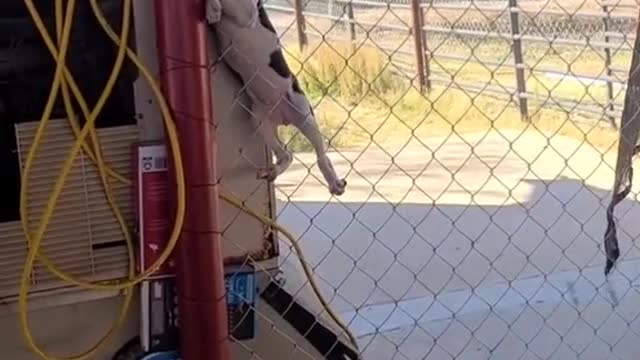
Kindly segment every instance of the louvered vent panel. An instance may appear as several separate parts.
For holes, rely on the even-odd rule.
[[[123,235],[106,199],[97,168],[82,151],[75,162],[43,241],[43,250],[64,271],[87,280],[99,280],[125,275],[127,266],[127,256]],[[75,140],[65,119],[49,122],[44,140],[41,144],[30,176],[29,197],[29,222],[32,230],[36,228],[57,176]],[[3,270],[0,274],[0,298],[15,296],[26,253],[25,242],[19,222],[0,224],[0,265]],[[112,168],[125,177],[130,178],[131,168],[130,161],[131,147],[138,139],[137,126],[123,126],[98,130],[105,159]],[[129,226],[133,223],[133,213],[130,188],[112,179],[112,189],[116,200]],[[48,272],[44,266],[38,264],[32,274],[33,290],[38,291],[56,288],[64,285]],[[21,162],[25,160],[33,139],[38,122],[18,125],[16,132]]]

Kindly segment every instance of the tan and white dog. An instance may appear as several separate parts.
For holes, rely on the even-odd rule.
[[[273,168],[261,170],[258,174],[259,178],[273,181],[291,165],[293,157],[278,137],[277,127],[281,125],[293,125],[309,140],[315,151],[318,165],[328,186],[330,193],[338,196],[343,194],[347,185],[345,180],[338,177],[326,152],[326,145],[318,126],[313,109],[294,75],[291,71],[284,57],[277,32],[268,17],[261,0],[206,0],[206,19],[214,31],[223,60],[241,79],[245,89],[251,100],[251,112],[267,145],[276,156],[276,162]]]

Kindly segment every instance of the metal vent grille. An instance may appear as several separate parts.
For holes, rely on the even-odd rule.
[[[123,236],[106,200],[97,168],[85,154],[81,153],[77,158],[57,205],[56,210],[43,240],[43,248],[48,256],[64,271],[88,280],[100,280],[126,275],[127,257]],[[36,227],[60,169],[75,139],[65,120],[50,121],[43,143],[40,147],[30,176],[29,201],[29,222],[32,229]],[[0,275],[0,299],[17,295],[20,276],[26,254],[25,240],[19,222],[0,223]],[[130,177],[131,169],[130,161],[131,147],[138,139],[137,126],[122,126],[98,130],[105,159],[113,169],[126,177]],[[39,263],[32,273],[33,292],[55,289],[65,285],[56,279]],[[16,127],[18,147],[22,166],[32,142],[38,122],[21,124]],[[130,188],[113,180],[112,189],[125,218],[130,225],[133,219],[133,211]]]

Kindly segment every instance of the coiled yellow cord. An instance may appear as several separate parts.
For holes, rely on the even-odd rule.
[[[61,359],[49,356],[38,347],[29,329],[27,300],[30,286],[30,277],[37,255],[50,271],[63,280],[83,288],[99,290],[127,290],[123,307],[112,329],[94,346],[84,353],[68,358],[76,360],[90,359],[114,334],[126,318],[133,294],[132,287],[146,278],[160,267],[170,255],[176,245],[184,220],[186,192],[184,178],[184,172],[177,134],[169,109],[157,85],[155,89],[164,119],[175,164],[177,189],[178,193],[176,219],[167,247],[155,263],[140,275],[134,278],[133,246],[130,235],[122,216],[113,199],[98,141],[94,128],[96,118],[109,97],[121,68],[128,49],[126,41],[130,27],[131,9],[131,0],[124,0],[122,34],[117,59],[106,86],[93,111],[89,112],[81,93],[65,65],[66,54],[69,46],[70,31],[76,0],[68,0],[64,22],[61,25],[62,11],[62,0],[56,0],[56,19],[60,49],[58,52],[32,0],[24,0],[37,28],[56,62],[56,68],[49,98],[46,105],[31,148],[26,159],[22,177],[21,202],[21,218],[29,248],[22,276],[19,297],[20,324],[27,344],[31,350],[41,358],[46,360]],[[107,284],[103,282],[95,283],[82,281],[60,271],[40,250],[41,241],[67,177],[70,172],[75,158],[82,147],[87,148],[85,138],[91,132],[96,154],[90,151],[86,152],[98,165],[107,198],[117,218],[127,242],[129,257],[129,278]],[[54,105],[60,87],[62,87],[66,110],[77,138],[56,182],[36,231],[32,234],[28,223],[27,201],[29,173]],[[80,132],[72,110],[68,93],[65,89],[67,81],[86,118],[86,123]],[[106,21],[95,0],[91,0],[91,4],[95,14],[102,24]]]
[[[23,229],[29,245],[29,251],[22,276],[19,300],[20,322],[27,344],[35,354],[46,360],[70,359],[77,360],[90,359],[109,339],[125,321],[133,296],[132,287],[147,278],[167,260],[176,245],[184,219],[185,207],[185,193],[184,172],[175,125],[165,99],[158,85],[147,68],[127,45],[131,19],[131,0],[124,0],[122,29],[120,36],[115,33],[104,16],[95,0],[90,1],[92,9],[102,28],[118,47],[118,54],[109,79],[94,109],[90,111],[85,99],[65,64],[75,4],[75,0],[69,0],[63,17],[62,0],[55,0],[58,50],[54,44],[32,0],[24,0],[38,30],[52,55],[56,60],[56,70],[49,97],[32,145],[25,162],[22,179],[20,211]],[[148,82],[158,101],[162,114],[175,164],[177,189],[177,209],[175,223],[167,246],[159,258],[146,270],[136,277],[134,272],[133,243],[121,212],[114,200],[108,176],[126,184],[132,183],[110,168],[103,159],[94,123],[112,91],[123,64],[125,54],[134,62]],[[127,242],[127,250],[129,257],[128,278],[105,282],[87,282],[76,278],[58,269],[46,256],[40,248],[43,236],[74,160],[81,148],[97,165],[108,202],[116,217]],[[48,270],[66,282],[86,289],[101,290],[125,290],[126,294],[122,309],[114,325],[98,343],[86,352],[69,358],[57,358],[49,356],[37,346],[29,329],[27,301],[31,274],[36,256],[41,260]],[[29,228],[27,206],[28,176],[60,88],[71,128],[77,138],[58,178],[36,231],[33,235]],[[332,319],[343,329],[357,349],[356,338],[329,305],[314,280],[313,275],[294,236],[272,220],[253,211],[237,199],[221,194],[221,198],[284,235],[292,244],[315,294]],[[72,107],[69,89],[76,98],[86,122],[81,131]],[[92,147],[84,140],[91,135]]]

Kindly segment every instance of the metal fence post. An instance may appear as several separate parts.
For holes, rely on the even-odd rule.
[[[295,0],[294,5],[295,9],[296,21],[298,35],[299,47],[300,51],[303,51],[308,43],[308,41],[305,30],[306,30],[306,24],[304,14],[303,15],[304,5],[303,0]]]
[[[423,7],[419,7],[419,15],[422,43],[422,52],[423,56],[426,87],[427,91],[429,91],[432,89],[431,76],[430,65],[429,50],[426,31],[423,29],[426,23],[425,14]]]
[[[416,63],[416,67],[420,91],[424,92],[426,85],[426,77],[424,59],[423,39],[422,38],[424,33],[421,18],[421,11],[420,0],[411,0],[412,20],[412,30],[414,39]]]
[[[186,213],[179,243],[176,249],[176,276],[178,296],[181,358],[185,360],[208,359],[227,360],[231,358],[225,288],[218,194],[216,157],[217,149],[215,126],[211,98],[210,62],[207,50],[208,28],[201,13],[193,9],[203,8],[202,0],[155,0],[156,38],[162,89],[170,108],[175,109],[175,125],[180,140],[186,180]],[[173,158],[169,168],[170,173],[175,172]],[[180,54],[180,60],[175,60],[170,54]],[[168,187],[173,193],[175,184],[171,181]],[[175,206],[175,192],[169,196]]]
[[[353,7],[352,0],[350,0],[345,4],[347,17],[348,17],[349,25],[350,38],[352,46],[355,46],[356,36],[355,20]]]
[[[524,122],[529,120],[526,84],[525,71],[525,65],[523,59],[522,43],[520,34],[519,11],[517,0],[509,0],[509,5],[512,39],[512,48],[514,56],[514,65],[517,87],[517,96],[519,104],[521,118]]]
[[[606,78],[607,90],[607,100],[608,104],[605,108],[605,113],[608,111],[607,117],[611,125],[615,130],[617,128],[614,115],[615,108],[614,103],[614,95],[612,77],[613,77],[612,62],[612,58],[610,44],[610,38],[609,33],[611,16],[609,6],[606,4],[602,4],[602,9],[604,13],[603,23],[604,39],[606,46],[604,49],[605,55]]]

